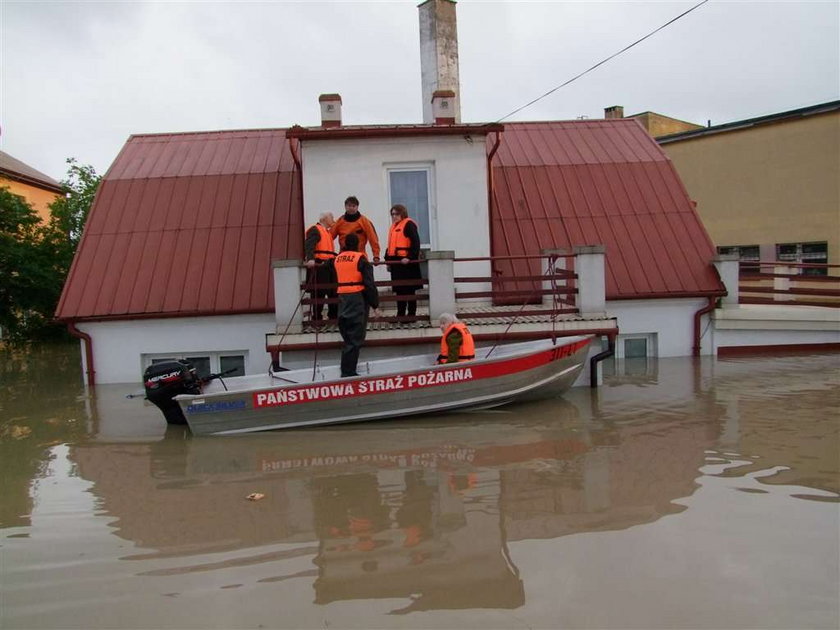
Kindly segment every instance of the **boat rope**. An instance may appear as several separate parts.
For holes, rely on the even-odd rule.
[[[277,345],[280,346],[285,338],[297,312],[301,305],[303,299],[306,293],[306,287],[301,292],[298,300],[294,310],[288,321],[286,326]],[[270,363],[269,368],[269,375],[273,376],[272,366]]]
[[[499,344],[507,335],[510,329],[529,302],[531,298],[542,290],[541,286],[525,297],[522,305],[511,320],[505,330],[490,349],[484,357],[486,360]],[[557,257],[556,255],[552,254],[549,257],[548,267],[543,275],[551,274],[553,301],[553,305],[556,305],[556,292],[554,274],[554,263]],[[554,332],[554,321],[556,316],[553,312],[552,317],[552,342],[556,344],[556,338]]]

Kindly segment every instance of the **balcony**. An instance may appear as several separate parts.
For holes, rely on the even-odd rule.
[[[366,347],[437,343],[440,336],[437,320],[441,313],[451,312],[467,323],[478,342],[495,343],[504,340],[536,339],[579,334],[618,335],[617,319],[607,316],[605,303],[604,248],[600,246],[576,247],[573,251],[547,250],[536,256],[457,258],[449,251],[431,251],[421,263],[423,276],[412,299],[417,302],[417,316],[396,317],[395,281],[377,280],[383,317],[369,319]],[[306,269],[297,260],[274,262],[275,315],[276,329],[266,335],[266,348],[275,358],[280,352],[305,351],[317,348],[337,348],[342,344],[336,320],[316,320],[311,317],[312,308],[331,300],[311,298],[312,284],[306,284]]]

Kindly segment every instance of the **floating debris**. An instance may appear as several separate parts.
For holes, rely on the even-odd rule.
[[[263,499],[265,495],[261,493],[255,493],[257,492],[247,495],[246,499],[251,501],[255,501]]]

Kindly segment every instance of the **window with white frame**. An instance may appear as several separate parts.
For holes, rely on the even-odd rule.
[[[718,254],[734,254],[738,255],[741,266],[745,271],[751,271],[758,272],[760,259],[760,245],[741,245],[739,246],[721,246],[717,248]]]
[[[389,205],[403,204],[408,210],[409,215],[417,224],[422,247],[432,247],[432,185],[433,169],[431,164],[407,164],[387,166]]]
[[[602,362],[603,376],[608,377],[646,377],[655,376],[658,369],[657,362],[658,350],[656,333],[641,334],[619,335],[614,348],[614,356]],[[608,341],[607,337],[602,337],[601,344],[601,350],[608,350]]]
[[[776,257],[778,261],[798,263],[810,263],[827,264],[828,260],[827,242],[807,242],[803,243],[785,243],[776,245]],[[827,275],[827,268],[810,268],[807,267],[798,269],[798,273],[802,275]]]
[[[185,360],[191,363],[196,370],[197,375],[202,379],[213,373],[220,373],[233,370],[228,376],[241,376],[245,374],[245,363],[247,352],[241,351],[223,351],[219,352],[203,352],[156,354],[142,354],[142,364],[144,371],[148,366],[167,361]]]

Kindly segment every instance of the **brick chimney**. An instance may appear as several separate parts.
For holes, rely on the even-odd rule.
[[[452,125],[456,123],[455,112],[456,95],[454,91],[450,90],[436,90],[432,96],[432,107],[435,125]]]
[[[321,127],[340,127],[342,123],[341,118],[341,111],[342,101],[339,94],[321,94],[319,97],[319,103],[321,111]]]
[[[607,107],[604,111],[606,119],[619,119],[624,118],[624,110],[623,106],[613,106]]]
[[[423,105],[423,122],[429,124],[434,123],[436,118],[433,102],[433,95],[439,91],[450,91],[454,94],[449,99],[448,109],[451,113],[446,116],[453,118],[455,123],[461,123],[459,96],[460,91],[456,11],[456,3],[452,0],[427,0],[418,6],[419,12],[422,93]]]

